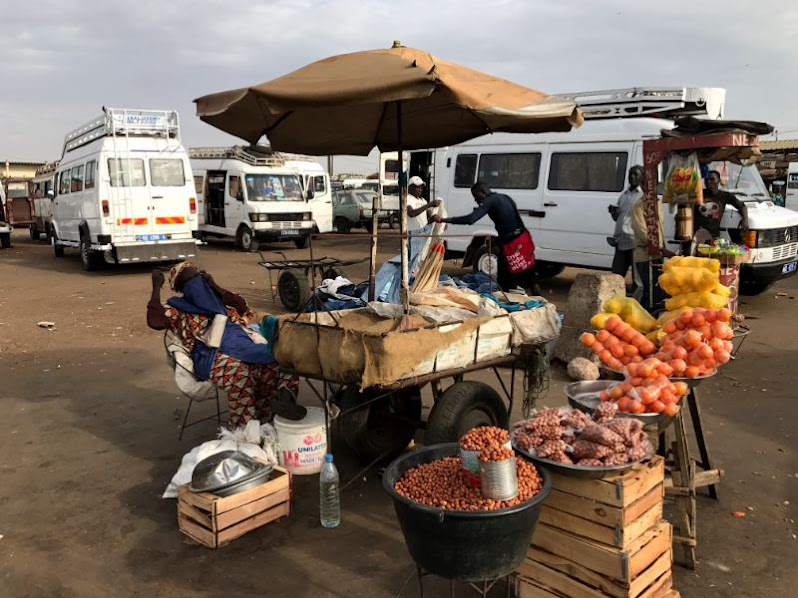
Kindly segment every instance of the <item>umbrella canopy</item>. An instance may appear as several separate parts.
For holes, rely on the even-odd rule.
[[[452,145],[485,134],[498,131],[528,133],[569,130],[583,121],[582,114],[574,102],[553,96],[437,58],[421,50],[401,47],[340,55],[317,61],[282,77],[255,86],[212,94],[196,99],[197,113],[201,120],[254,144],[264,134],[278,150],[316,155],[345,154],[366,155],[376,146],[382,151],[419,149]],[[401,140],[397,128],[397,110],[401,110]]]

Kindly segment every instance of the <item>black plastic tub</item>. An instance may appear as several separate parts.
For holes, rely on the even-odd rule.
[[[393,499],[396,512],[411,557],[424,570],[448,579],[475,581],[495,579],[515,571],[525,558],[539,514],[541,504],[551,492],[551,478],[545,469],[537,467],[543,482],[542,490],[534,497],[518,505],[498,510],[477,512],[442,509],[422,505],[399,495],[393,487],[407,470],[418,465],[447,457],[460,455],[457,442],[426,447],[404,455],[393,461],[383,473],[383,485]]]

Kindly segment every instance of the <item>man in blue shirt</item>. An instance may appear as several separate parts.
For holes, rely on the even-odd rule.
[[[484,181],[479,181],[472,186],[471,192],[477,204],[476,208],[469,214],[461,216],[442,218],[438,216],[433,217],[436,222],[444,222],[454,224],[474,224],[486,215],[492,220],[496,228],[500,247],[512,246],[514,242],[529,234],[523,223],[514,200],[507,195],[493,192]],[[504,255],[499,257],[498,285],[507,290],[517,287],[531,290],[532,294],[539,295],[540,291],[534,269],[531,265],[534,264],[534,245],[529,236],[529,245],[525,249],[530,267],[520,272],[511,273]]]

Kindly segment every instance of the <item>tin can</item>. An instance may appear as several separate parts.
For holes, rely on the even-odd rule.
[[[479,468],[481,480],[481,493],[484,498],[496,500],[509,500],[515,498],[518,493],[518,486],[516,462],[515,458],[511,458],[503,461],[487,462],[479,461]]]
[[[462,467],[473,474],[479,475],[480,469],[480,463],[478,458],[481,451],[466,450],[461,447],[459,448]],[[503,445],[509,449],[512,449],[511,441],[509,441]]]

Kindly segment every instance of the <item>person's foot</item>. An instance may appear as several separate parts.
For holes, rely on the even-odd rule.
[[[276,399],[271,402],[270,408],[273,413],[282,417],[288,420],[295,421],[302,420],[305,416],[307,412],[306,408],[296,403],[296,398],[292,392],[287,388],[283,388],[278,391]]]

